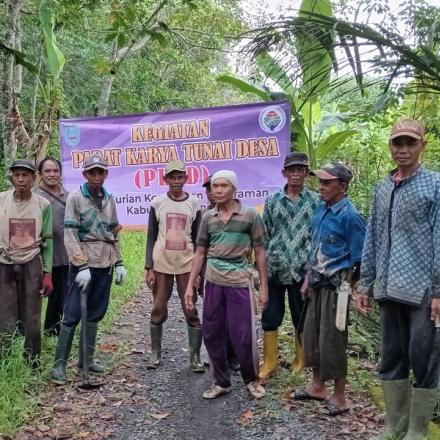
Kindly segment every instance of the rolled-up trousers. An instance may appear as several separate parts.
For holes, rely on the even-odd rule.
[[[40,290],[42,286],[42,277],[43,275],[41,257],[37,255],[30,262],[19,264],[6,264],[0,263],[0,299],[1,303],[0,312],[0,352],[9,345],[10,339],[16,328],[17,321],[21,321],[23,327],[24,337],[24,348],[26,355],[32,357],[39,356],[41,352],[41,312],[42,300],[40,294]]]
[[[216,384],[223,387],[230,387],[230,375],[227,360],[227,340],[228,334],[240,365],[240,371],[245,384],[258,379],[258,356],[252,294],[250,287],[227,287],[214,284],[207,281],[205,285],[203,308],[202,330],[204,342],[211,362],[211,370]]]

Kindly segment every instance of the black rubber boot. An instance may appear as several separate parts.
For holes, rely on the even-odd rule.
[[[99,364],[94,361],[94,355],[95,351],[97,330],[98,328],[97,323],[92,323],[88,322],[86,331],[87,337],[87,363],[89,371],[95,373],[104,373],[104,368]],[[78,367],[81,368],[83,367],[82,336],[81,333],[79,344],[79,356]]]
[[[59,384],[65,384],[67,380],[66,373],[66,368],[67,362],[71,349],[72,343],[74,336],[76,327],[68,327],[61,324],[60,331],[58,337],[56,350],[54,364],[52,372],[52,382]]]
[[[151,324],[150,327],[151,349],[151,355],[147,364],[147,368],[154,369],[159,368],[161,361],[161,351],[162,329],[162,325],[155,325]]]
[[[201,328],[188,326],[189,349],[190,359],[190,367],[193,372],[204,373],[205,369],[200,359],[200,351],[202,340],[202,332]]]

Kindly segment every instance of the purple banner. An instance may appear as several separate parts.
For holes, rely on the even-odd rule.
[[[287,101],[263,103],[156,113],[149,113],[118,116],[59,120],[64,184],[68,190],[74,189],[84,182],[82,171],[83,160],[90,154],[102,154],[109,164],[109,174],[105,183],[106,189],[115,196],[118,207],[119,221],[126,227],[144,227],[147,223],[150,204],[154,197],[168,190],[163,178],[166,163],[178,159],[184,161],[187,167],[188,181],[184,188],[198,197],[202,206],[208,204],[202,185],[209,175],[220,169],[234,170],[238,176],[237,198],[261,211],[265,198],[280,187],[283,182],[281,171],[285,154],[289,151],[290,126],[290,109]]]

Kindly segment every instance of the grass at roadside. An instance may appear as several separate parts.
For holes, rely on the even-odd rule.
[[[56,342],[55,338],[43,338],[42,363],[43,367],[41,373],[35,374],[24,364],[22,356],[22,338],[18,337],[13,340],[10,355],[0,360],[0,436],[5,435],[13,436],[14,432],[35,412],[38,406],[40,394],[47,386],[51,370]],[[143,276],[144,268],[145,232],[123,232],[122,237],[122,249],[124,262],[128,275],[126,283],[122,286],[113,285],[109,309],[100,327],[100,332],[108,330],[126,303],[130,301],[136,294],[140,286]]]

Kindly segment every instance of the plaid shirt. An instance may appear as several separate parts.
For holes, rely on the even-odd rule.
[[[294,281],[298,282],[305,276],[305,267],[310,246],[310,227],[315,210],[319,203],[319,198],[318,194],[307,189],[303,189],[296,199],[292,200],[286,195],[285,188],[268,197],[265,202],[263,215],[263,219],[268,233],[268,238],[265,243],[269,278],[272,284],[289,285]]]

